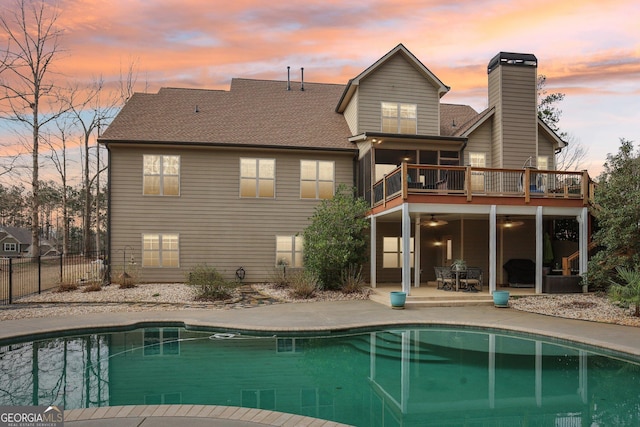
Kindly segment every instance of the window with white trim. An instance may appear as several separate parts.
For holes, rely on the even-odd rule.
[[[400,268],[403,266],[403,262],[402,237],[383,237],[383,268]],[[414,263],[414,238],[410,238],[410,265],[413,269]]]
[[[417,104],[411,104],[399,103],[381,102],[382,122],[381,130],[386,133],[409,134],[417,134]]]
[[[3,248],[4,252],[16,252],[17,250],[17,244],[15,243],[4,243]]]
[[[267,198],[275,198],[275,159],[255,158],[240,158],[240,197]]]
[[[546,191],[547,188],[548,176],[547,174],[539,174],[535,173],[536,177],[535,183],[539,191]],[[537,170],[549,170],[550,167],[549,162],[549,156],[537,156]]]
[[[537,159],[537,169],[542,170],[549,170],[549,157],[547,156],[538,156]]]
[[[471,171],[471,185],[472,191],[485,191],[485,171]],[[473,169],[474,167],[481,168],[486,168],[486,153],[482,152],[469,152],[469,164]]]
[[[179,196],[180,190],[180,156],[174,155],[143,155],[143,195],[150,195],[173,196]]]
[[[179,267],[179,234],[143,234],[143,254],[142,267],[154,267],[175,268]]]
[[[294,235],[292,236],[276,236],[276,266],[281,267],[294,267],[298,268],[303,266],[303,236],[299,235]]]
[[[301,179],[300,186],[300,197],[303,199],[329,199],[333,197],[335,185],[335,163],[332,161],[308,160],[300,160],[300,175]]]

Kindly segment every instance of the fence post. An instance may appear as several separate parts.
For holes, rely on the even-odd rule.
[[[41,294],[41,257],[39,254],[38,259],[38,294]]]
[[[60,270],[59,283],[62,284],[63,282],[63,258],[64,254],[61,253],[60,256],[60,260],[59,264]]]
[[[13,258],[9,258],[9,304],[12,304],[13,300],[12,298],[13,290]]]

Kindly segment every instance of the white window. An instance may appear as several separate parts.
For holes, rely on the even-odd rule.
[[[240,158],[240,197],[246,197],[271,198],[275,197],[275,159],[253,158]]]
[[[542,170],[549,170],[549,157],[547,156],[538,156],[537,159],[537,169]]]
[[[142,267],[161,267],[170,268],[179,267],[179,236],[176,234],[143,234],[143,258]]]
[[[388,133],[409,134],[417,134],[417,104],[411,104],[382,102],[381,106],[382,114],[382,132]]]
[[[330,199],[334,196],[335,166],[333,161],[305,160],[301,160],[300,165],[300,174],[301,178],[300,189],[300,197],[304,199]]]
[[[532,183],[536,184],[536,190],[544,192],[547,188],[547,181],[548,175],[545,173],[536,173],[532,175]],[[550,170],[549,160],[549,156],[537,156],[537,170]],[[535,174],[535,180],[533,180],[534,176]]]
[[[290,267],[303,267],[303,237],[299,235],[295,235],[293,236],[276,236],[276,266],[283,267],[281,266]]]
[[[143,155],[143,195],[150,195],[178,196],[180,192],[180,156],[170,155]]]
[[[5,253],[6,252],[16,252],[17,250],[17,244],[15,243],[4,243],[3,248]]]
[[[383,268],[401,268],[403,265],[402,237],[383,237]],[[414,263],[414,239],[410,237],[410,265],[413,269]]]
[[[471,176],[471,187],[472,191],[485,191],[485,175],[484,171],[472,171]],[[486,153],[482,152],[469,152],[469,164],[471,167],[484,168],[486,167]]]

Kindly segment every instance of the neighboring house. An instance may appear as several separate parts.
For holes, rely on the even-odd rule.
[[[31,247],[32,239],[31,230],[27,228],[4,226],[0,226],[0,257],[7,257],[11,258],[16,257],[31,256]],[[41,238],[41,256],[59,255],[58,251],[52,244]]]
[[[508,280],[501,266],[509,259],[529,258],[537,264],[535,287],[541,293],[544,233],[553,231],[555,219],[579,221],[579,242],[565,252],[580,249],[579,272],[586,271],[589,178],[586,172],[555,171],[554,154],[567,146],[537,115],[537,59],[531,54],[499,53],[488,65],[488,109],[479,113],[467,106],[439,102],[450,89],[401,44],[344,85],[299,82],[232,79],[230,91],[163,88],[156,94],[134,94],[100,139],[109,150],[110,220],[110,259],[132,253],[139,259],[143,281],[182,281],[194,265],[207,263],[230,277],[242,266],[248,282],[267,281],[278,263],[302,267],[302,233],[320,200],[331,197],[339,183],[354,186],[371,205],[371,255],[368,279],[374,287],[378,282],[401,283],[405,291],[434,278],[434,268],[461,258],[485,271],[485,282],[492,289]]]

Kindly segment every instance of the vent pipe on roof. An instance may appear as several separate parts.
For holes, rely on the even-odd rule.
[[[304,87],[304,69],[305,68],[301,67],[301,89],[299,90],[303,91],[305,90]]]
[[[287,66],[287,91],[289,91],[291,90],[290,79],[290,66]]]

